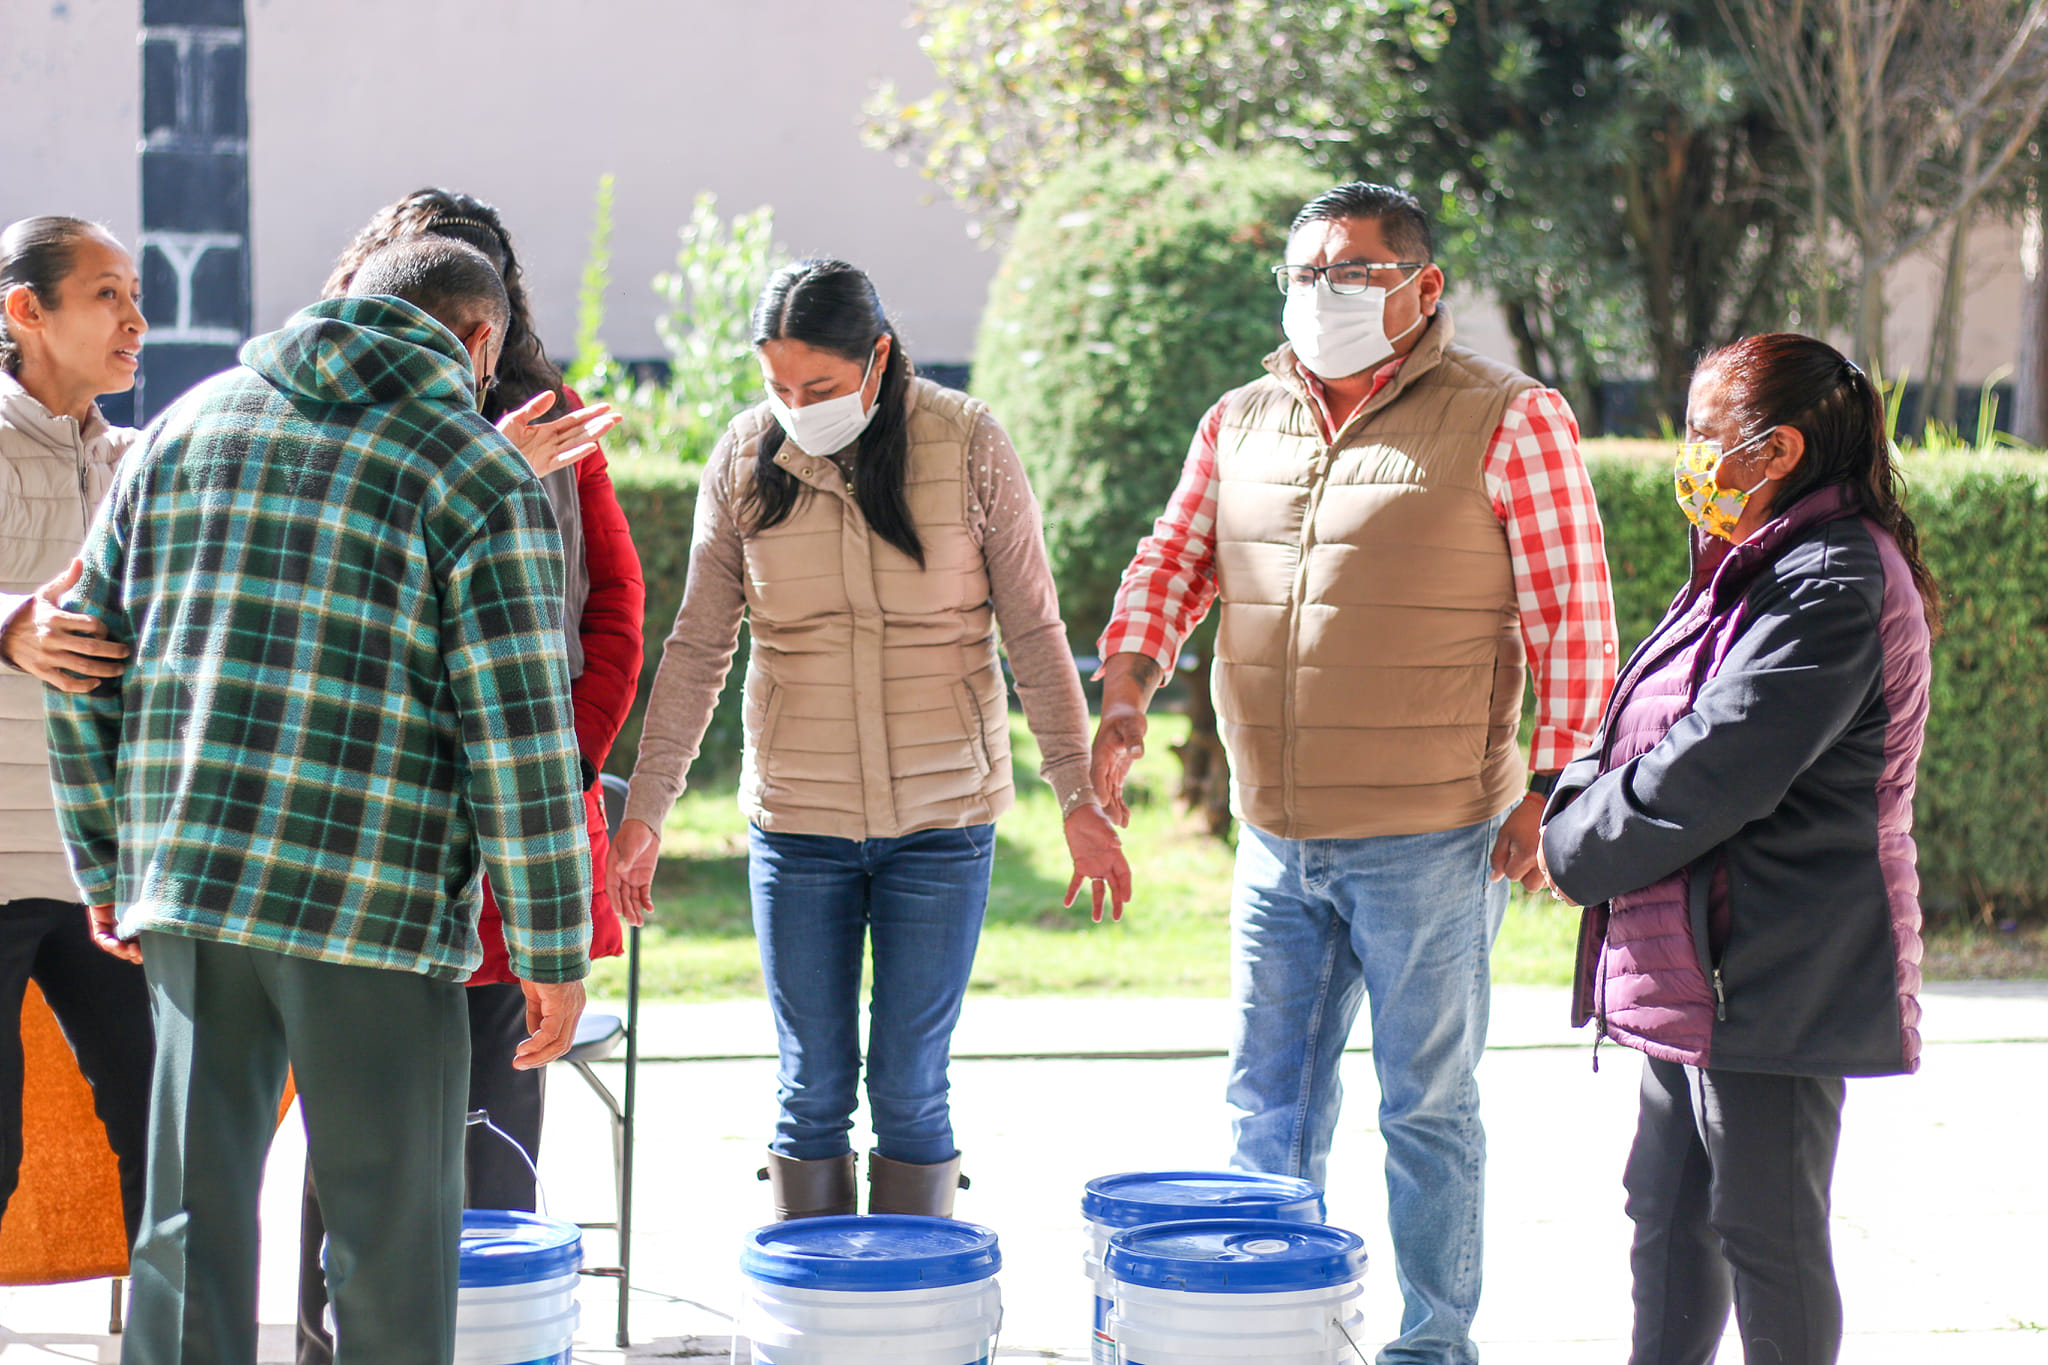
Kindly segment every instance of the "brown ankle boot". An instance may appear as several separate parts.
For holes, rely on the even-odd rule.
[[[856,1214],[855,1155],[851,1152],[832,1158],[804,1161],[768,1153],[768,1165],[757,1173],[758,1178],[769,1182],[777,1221],[814,1217]]]
[[[952,1218],[956,1192],[971,1184],[960,1172],[961,1158],[957,1155],[949,1161],[930,1165],[916,1165],[896,1162],[871,1151],[869,1159],[869,1214],[907,1214]]]

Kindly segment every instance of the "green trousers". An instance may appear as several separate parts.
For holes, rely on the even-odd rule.
[[[469,1059],[467,1015],[462,986],[410,973],[332,964],[164,933],[141,937],[157,1032],[146,1210],[132,1265],[133,1300],[122,1365],[255,1365],[259,1194],[287,1066],[292,1069],[305,1121],[309,1168],[327,1217],[327,1275],[336,1319],[336,1365],[448,1365],[452,1359],[463,1185],[463,1138]]]

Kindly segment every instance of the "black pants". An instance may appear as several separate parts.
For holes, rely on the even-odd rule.
[[[517,1071],[512,1068],[513,1051],[527,1038],[524,993],[517,984],[501,983],[466,988],[471,1048],[468,1108],[482,1109],[537,1160],[542,1126],[545,1070]],[[469,1127],[465,1152],[465,1204],[466,1208],[534,1210],[535,1180],[525,1161],[498,1135],[479,1125]],[[298,1365],[331,1365],[334,1347],[323,1322],[329,1295],[320,1255],[326,1226],[309,1173],[303,1192],[298,1337]]]
[[[1699,1069],[1648,1058],[1643,1074],[1638,1130],[1624,1176],[1628,1212],[1636,1227],[1631,1255],[1635,1315],[1631,1365],[1704,1365],[1714,1359],[1732,1300],[1747,1365],[1832,1365],[1840,1352],[1842,1317],[1829,1232],[1830,1190],[1846,1086],[1840,1078],[1798,1077]]]
[[[109,955],[92,944],[82,904],[30,897],[0,903],[0,1008],[7,1023],[0,1031],[0,1218],[17,1187],[23,1150],[22,1121],[24,1066],[19,1019],[27,982],[33,979],[41,990],[91,1086],[96,1110],[117,1159],[124,1216],[131,1247],[144,1209],[150,1093],[154,1037],[147,982],[141,968]]]

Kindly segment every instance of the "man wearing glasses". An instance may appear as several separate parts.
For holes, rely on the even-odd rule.
[[[1239,1167],[1323,1181],[1342,1094],[1338,1066],[1361,1002],[1369,1005],[1396,1268],[1405,1303],[1400,1335],[1381,1352],[1380,1365],[1476,1361],[1469,1328],[1479,1300],[1484,1147],[1474,1075],[1488,1028],[1489,954],[1513,879],[1535,889],[1539,815],[1555,771],[1590,742],[1615,671],[1615,634],[1601,529],[1567,404],[1531,378],[1455,344],[1427,218],[1412,195],[1361,181],[1324,192],[1296,215],[1278,280],[1287,342],[1265,359],[1266,376],[1223,396],[1201,421],[1173,500],[1126,570],[1102,648],[1104,693],[1093,758],[1098,797],[1121,824],[1123,779],[1143,746],[1146,707],[1192,629],[1220,601],[1213,687],[1241,828],[1232,906],[1233,994],[1239,1010],[1229,1086]],[[1536,721],[1527,765],[1517,740],[1526,672],[1536,681]]]

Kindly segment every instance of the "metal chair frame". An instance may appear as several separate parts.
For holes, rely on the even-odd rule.
[[[619,1250],[616,1265],[583,1267],[581,1274],[618,1281],[618,1297],[615,1343],[621,1350],[629,1346],[629,1297],[631,1286],[631,1243],[633,1168],[638,1065],[641,934],[639,926],[629,926],[627,936],[628,976],[626,1016],[622,1028],[625,1050],[623,1088],[618,1094],[597,1074],[593,1064],[611,1056],[620,1038],[612,1034],[572,1050],[563,1058],[585,1081],[607,1110],[612,1124],[616,1220],[579,1222],[580,1229],[615,1231]],[[615,833],[623,813],[625,781],[609,773],[602,776],[608,831]]]

